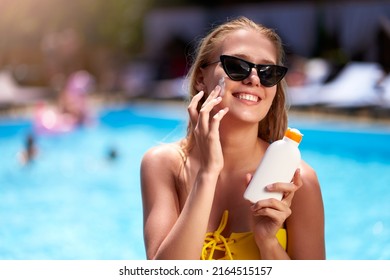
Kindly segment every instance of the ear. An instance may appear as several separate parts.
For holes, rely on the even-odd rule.
[[[200,69],[197,74],[195,82],[195,87],[197,91],[203,91],[201,90],[205,91],[206,90],[206,86],[204,82],[204,78],[203,71],[204,70]]]

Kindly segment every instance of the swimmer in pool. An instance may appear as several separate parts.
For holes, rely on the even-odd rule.
[[[19,159],[22,165],[24,165],[28,164],[33,161],[36,157],[38,153],[38,150],[36,145],[36,141],[33,135],[34,134],[28,134],[25,141],[25,145],[24,150],[19,153]]]

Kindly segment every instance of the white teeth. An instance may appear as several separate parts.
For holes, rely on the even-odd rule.
[[[258,97],[250,94],[240,94],[236,96],[239,98],[239,99],[251,101],[256,102],[258,101]]]

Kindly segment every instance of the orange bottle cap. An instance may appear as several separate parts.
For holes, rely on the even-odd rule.
[[[285,136],[293,140],[298,143],[300,143],[302,139],[303,135],[298,129],[290,128],[288,128],[285,134]]]

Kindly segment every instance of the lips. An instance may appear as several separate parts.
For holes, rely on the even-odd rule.
[[[257,102],[261,99],[258,96],[250,94],[244,93],[236,93],[238,94],[234,94],[234,97],[239,98],[237,99],[253,102]]]

